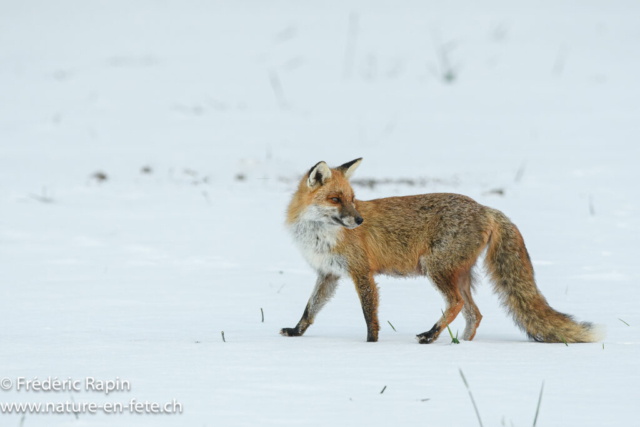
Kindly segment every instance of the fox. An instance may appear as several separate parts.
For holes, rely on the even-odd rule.
[[[367,342],[377,342],[380,328],[378,317],[379,295],[374,276],[383,275],[401,277],[426,276],[444,297],[446,308],[430,330],[415,336],[420,344],[433,343],[444,329],[462,312],[465,320],[463,340],[472,341],[483,317],[472,296],[476,281],[474,267],[479,257],[485,252],[484,262],[494,289],[517,325],[534,341],[553,343],[585,343],[599,341],[602,337],[602,329],[588,322],[577,322],[572,316],[558,312],[551,307],[536,285],[532,263],[520,231],[501,211],[482,205],[464,195],[449,193],[437,193],[376,199],[367,201],[357,200],[349,181],[363,159],[359,158],[332,169],[323,161],[317,163],[301,179],[287,209],[286,226],[306,261],[317,273],[316,283],[301,318],[295,327],[281,329],[281,335],[289,337],[302,336],[334,294],[340,277],[349,277],[354,283],[362,308],[367,328]]]

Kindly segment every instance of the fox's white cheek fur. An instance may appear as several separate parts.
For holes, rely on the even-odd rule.
[[[334,225],[331,220],[334,208],[325,208],[314,205],[310,205],[302,214],[297,221],[289,225],[290,230],[296,243],[306,260],[313,268],[319,272],[341,276],[347,272],[347,263],[345,258],[332,252],[344,231],[343,227]]]

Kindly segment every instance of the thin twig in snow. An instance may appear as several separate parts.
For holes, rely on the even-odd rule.
[[[75,401],[72,394],[70,394],[70,399],[73,404],[75,404]],[[79,419],[79,417],[78,413],[74,411],[75,418],[78,419]]]
[[[269,73],[269,80],[275,96],[281,109],[287,109],[288,107],[282,86],[279,76],[276,71],[272,70]]]
[[[533,427],[535,427],[537,422],[538,417],[544,388],[544,381],[543,381],[540,392],[539,399],[535,415],[533,423]]]
[[[450,59],[450,55],[457,45],[455,41],[451,41],[444,43],[441,41],[439,35],[435,33],[432,34],[432,39],[438,62],[439,70],[435,70],[436,77],[446,84],[451,84],[456,80],[459,66],[453,64]]]
[[[47,196],[47,194],[46,187],[42,187],[42,195],[38,195],[31,193],[28,195],[33,199],[43,203],[53,203],[54,201],[52,197]]]
[[[464,375],[461,369],[459,367],[459,371],[463,381],[468,391],[471,400],[475,411],[477,416],[480,427],[483,427],[479,412],[474,399],[472,395],[471,391]]]
[[[202,191],[202,193],[201,193],[209,205],[210,203],[211,205],[211,200],[209,196],[207,191]]]
[[[526,165],[526,161],[524,162],[523,162],[521,166],[518,170],[515,177],[515,183],[520,182],[524,173]]]

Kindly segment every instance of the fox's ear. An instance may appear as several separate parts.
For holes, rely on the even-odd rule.
[[[337,169],[342,171],[347,179],[348,179],[352,176],[355,171],[359,166],[363,159],[361,157],[350,162],[344,164],[338,167]]]
[[[331,176],[331,171],[327,164],[323,160],[311,168],[308,175],[307,184],[309,188],[314,188],[317,186],[323,185]]]

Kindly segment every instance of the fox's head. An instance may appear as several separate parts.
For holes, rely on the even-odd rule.
[[[321,222],[350,229],[358,227],[364,220],[356,209],[354,192],[348,180],[361,163],[362,157],[332,169],[323,160],[312,167],[302,180],[289,208],[289,220],[302,219]]]

